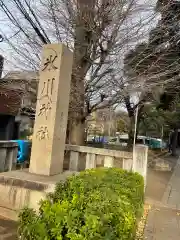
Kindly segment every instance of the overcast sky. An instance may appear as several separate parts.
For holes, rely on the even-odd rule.
[[[156,1],[157,0],[139,0],[139,3],[148,5],[148,11],[144,11],[141,14],[137,13],[137,14],[132,21],[139,21],[141,20],[144,25],[143,33],[144,35],[144,39],[139,39],[139,41],[141,41],[148,38],[148,34],[150,30],[154,27],[157,22],[157,14],[154,14],[153,8],[154,8]],[[0,43],[0,54],[4,56],[5,57],[4,74],[5,74],[10,70],[14,70],[20,68],[20,67],[15,58],[15,54],[14,52],[7,43],[5,40],[3,43]],[[0,11],[0,33],[4,34],[9,38],[13,38],[14,30],[13,32],[12,26],[8,21],[6,17],[3,13],[4,12]],[[35,1],[37,4],[37,0]],[[34,0],[31,1],[34,2]]]

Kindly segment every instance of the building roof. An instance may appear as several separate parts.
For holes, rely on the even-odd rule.
[[[38,72],[32,71],[9,71],[0,81],[0,86],[10,90],[21,91],[22,93],[22,102],[21,100],[22,106],[20,107],[29,106],[34,106],[34,109],[36,104],[34,98],[35,100],[37,96],[38,84],[39,80],[39,76]]]
[[[39,76],[38,72],[32,71],[10,71],[4,76],[3,80],[8,79],[26,80],[28,81],[31,80],[36,80],[40,77]]]
[[[25,94],[27,94],[27,89],[25,88],[26,82],[29,86],[28,90],[34,94],[37,92],[37,82],[39,78],[39,76],[38,72],[32,71],[10,71],[1,79],[0,80],[0,114],[4,114],[16,116],[20,110],[22,102],[23,96]],[[23,82],[22,83],[22,84],[19,83]]]

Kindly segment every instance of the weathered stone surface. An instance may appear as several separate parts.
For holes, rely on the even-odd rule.
[[[40,79],[39,83],[37,104],[32,149],[30,165],[30,172],[32,173],[49,176],[61,173],[63,171],[63,167],[65,144],[67,121],[69,101],[71,77],[72,66],[73,56],[72,52],[65,46],[61,44],[52,44],[48,45],[45,45],[43,51],[43,57],[42,64],[40,72]]]
[[[156,162],[154,165],[154,169],[160,171],[172,171],[172,167],[170,163],[163,161],[159,161],[161,162]]]
[[[39,203],[41,199],[44,199],[49,192],[53,192],[57,182],[64,182],[67,178],[69,176],[76,172],[67,171],[62,173],[54,176],[46,176],[34,174],[29,173],[28,168],[27,170],[23,170],[0,173],[0,215],[11,219],[16,220],[20,210],[27,206],[36,210],[40,209],[39,208]]]
[[[172,166],[171,162],[170,162],[167,160],[160,158],[156,158],[158,159],[155,159],[151,162],[150,167],[155,170],[160,171],[172,171]]]
[[[143,176],[144,180],[144,183],[146,187],[147,170],[148,151],[148,146],[142,145],[136,145],[133,153],[133,162],[132,167],[133,171],[137,172]]]

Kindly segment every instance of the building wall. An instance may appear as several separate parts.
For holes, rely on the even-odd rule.
[[[18,111],[16,108],[16,113],[14,113],[14,116],[16,116],[15,122],[15,126],[19,128],[19,136],[23,135],[31,129],[33,125],[33,121],[29,115],[25,115],[23,108],[32,110],[30,111],[35,111],[36,107],[37,96],[38,86],[38,74],[37,72],[27,71],[21,71],[23,72],[17,71],[12,71],[7,74],[2,80],[0,84],[1,87],[1,85],[6,88],[6,93],[10,91],[17,93],[16,96],[20,91],[21,95],[20,101],[18,107]],[[0,104],[0,113],[2,112],[1,109],[2,104]],[[14,107],[11,109],[15,109]],[[18,101],[13,101],[16,102]]]
[[[11,71],[13,72],[9,72],[2,80],[3,80],[3,85],[10,89],[19,90],[22,92],[22,100],[21,107],[30,107],[35,108],[36,106],[37,97],[38,87],[38,83],[39,79],[38,74],[37,72],[29,71],[21,71],[23,72],[17,71]]]
[[[14,128],[15,118],[14,116],[6,115],[0,115],[0,138],[1,142],[3,140],[12,140],[14,136]]]

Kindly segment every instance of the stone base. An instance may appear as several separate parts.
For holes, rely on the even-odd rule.
[[[172,171],[172,165],[169,161],[161,159],[157,159],[153,161],[152,160],[151,164],[149,164],[150,167],[157,171],[165,171],[169,172]]]
[[[38,210],[40,200],[45,198],[46,194],[53,191],[57,182],[61,181],[65,181],[67,177],[71,175],[76,172],[65,171],[61,174],[53,176],[48,177],[46,176],[42,176],[29,173],[28,169],[19,170],[15,171],[0,173],[0,215],[13,220],[17,220],[19,212],[22,208],[27,206],[36,210]]]
[[[172,170],[172,168],[170,164],[168,163],[163,162],[159,163],[156,163],[156,165],[154,167],[155,170],[158,171],[164,171],[171,172]]]

